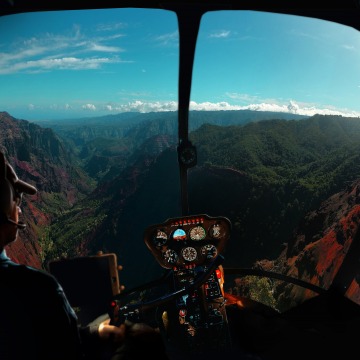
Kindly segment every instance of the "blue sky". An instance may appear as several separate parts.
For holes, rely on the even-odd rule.
[[[171,12],[155,10],[117,9],[20,14],[0,18],[0,111],[6,111],[14,117],[28,120],[57,119],[100,116],[127,111],[173,111],[177,109],[178,63],[178,36],[176,16]],[[200,29],[196,54],[190,110],[230,110],[243,109],[284,111],[307,115],[332,113],[360,117],[360,34],[353,29],[329,22],[298,17],[248,11],[240,12],[210,12],[204,16]]]

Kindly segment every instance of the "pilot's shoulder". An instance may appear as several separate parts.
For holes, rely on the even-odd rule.
[[[6,274],[4,274],[8,281],[8,283],[13,285],[24,290],[33,291],[48,292],[46,291],[62,292],[62,287],[54,276],[48,272],[44,270],[21,264],[10,263],[6,270]]]

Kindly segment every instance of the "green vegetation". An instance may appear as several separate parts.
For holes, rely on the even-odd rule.
[[[279,194],[289,187],[297,199],[304,199],[300,207],[307,210],[319,204],[319,200],[344,187],[344,182],[354,181],[360,174],[359,150],[360,146],[360,120],[335,116],[315,116],[309,120],[295,121],[274,120],[262,121],[241,126],[233,126],[223,127],[212,125],[204,125],[190,135],[192,142],[198,146],[198,165],[210,165],[227,167],[246,172],[260,187],[272,186]],[[290,196],[291,203],[296,199]]]
[[[229,242],[226,260],[244,266],[250,266],[258,259],[275,258],[294,231],[305,214],[315,209],[331,195],[344,189],[360,175],[360,119],[318,115],[311,118],[302,120],[287,120],[277,119],[225,126],[204,124],[190,134],[190,139],[198,150],[198,166],[189,171],[189,200],[191,213],[204,213],[227,216],[233,224],[232,238]],[[62,198],[51,197],[54,213],[58,216],[47,236],[49,256],[60,256],[63,252],[76,253],[85,242],[88,249],[105,246],[121,249],[123,257],[141,246],[132,239],[142,239],[142,231],[153,221],[157,221],[161,213],[165,217],[174,213],[171,207],[176,200],[163,198],[165,186],[157,185],[161,180],[166,183],[177,176],[172,158],[161,157],[158,152],[151,152],[142,146],[154,127],[153,121],[144,131],[139,123],[133,131],[127,131],[129,143],[138,142],[136,153],[123,154],[123,161],[117,169],[119,175],[101,183],[93,194],[69,209],[62,206]],[[96,177],[106,166],[115,167],[108,162],[112,154],[122,150],[126,140],[119,142],[119,149],[113,141],[93,141],[88,143],[88,149],[103,157],[96,159],[91,169]],[[146,178],[151,172],[153,177],[151,182]],[[128,156],[133,157],[131,163]]]
[[[256,276],[246,276],[239,278],[235,279],[235,284],[232,288],[225,290],[235,295],[246,297],[275,309],[276,309],[276,300],[273,295],[273,286],[272,282],[269,278],[263,277],[263,278]]]
[[[103,222],[106,216],[101,210],[101,202],[97,200],[87,202],[81,202],[71,209],[66,210],[55,220],[44,234],[41,241],[43,246],[43,257],[45,261],[56,259],[63,257],[73,257],[81,255],[81,254],[86,255],[91,252],[91,247],[87,244],[87,240],[91,235]]]

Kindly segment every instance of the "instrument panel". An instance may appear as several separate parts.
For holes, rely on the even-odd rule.
[[[163,223],[150,226],[145,230],[144,237],[144,242],[162,267],[170,269],[178,267],[188,267],[208,264],[223,250],[231,232],[231,221],[225,217],[211,217],[205,214],[201,214],[168,219]]]

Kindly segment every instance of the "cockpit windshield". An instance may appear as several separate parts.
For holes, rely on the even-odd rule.
[[[173,12],[156,9],[103,9],[26,13],[1,17],[0,29],[2,33],[1,77],[3,86],[0,87],[1,106],[18,118],[40,121],[45,120],[60,120],[111,115],[130,112],[145,113],[177,110],[177,94],[179,58],[177,18]]]
[[[190,213],[221,213],[231,219],[233,225],[232,236],[225,253],[225,266],[231,268],[256,268],[289,275],[325,289],[329,288],[333,282],[355,234],[352,230],[358,220],[357,206],[350,205],[358,185],[353,183],[358,177],[359,122],[358,79],[360,58],[359,33],[352,28],[323,20],[288,15],[249,11],[217,11],[204,14],[201,22],[195,57],[190,108],[190,141],[197,146],[197,166],[189,171]],[[277,302],[274,298],[285,291],[291,292],[288,302],[279,299],[276,307],[285,308],[316,294],[292,285],[286,290],[273,279],[269,279],[264,283],[269,304]],[[235,277],[234,282],[227,282],[228,290],[236,293],[257,292],[260,284],[250,275],[245,282]],[[347,296],[359,302],[358,284],[354,278]]]
[[[188,121],[188,140],[196,149],[196,162],[191,152],[178,157],[179,114],[187,109],[179,108],[180,64],[180,37],[177,15],[171,10],[125,8],[119,9],[84,10],[25,13],[0,17],[0,142],[25,177],[39,188],[37,199],[24,198],[23,215],[30,226],[25,230],[24,242],[30,254],[25,258],[16,243],[7,250],[15,259],[45,269],[49,261],[69,257],[95,255],[98,251],[115,253],[122,267],[121,280],[129,289],[159,277],[164,272],[143,242],[146,227],[182,216],[180,162],[188,166],[188,196],[189,214],[228,218],[231,223],[231,234],[224,249],[225,291],[239,295],[247,294],[279,311],[283,311],[315,295],[316,291],[346,282],[346,296],[360,305],[359,273],[340,270],[357,234],[360,211],[358,203],[360,166],[360,102],[360,33],[353,28],[320,19],[258,11],[236,10],[209,11],[202,16],[196,42]],[[195,260],[197,248],[188,246],[174,255]],[[216,255],[218,250],[210,240],[201,248],[204,256]],[[293,278],[310,284],[308,289],[278,278],[276,274]],[[206,238],[201,227],[192,229],[199,243]],[[258,269],[274,275],[259,279],[255,276]],[[164,229],[158,229],[157,242],[167,239]],[[183,230],[175,235],[176,241],[187,237]]]

